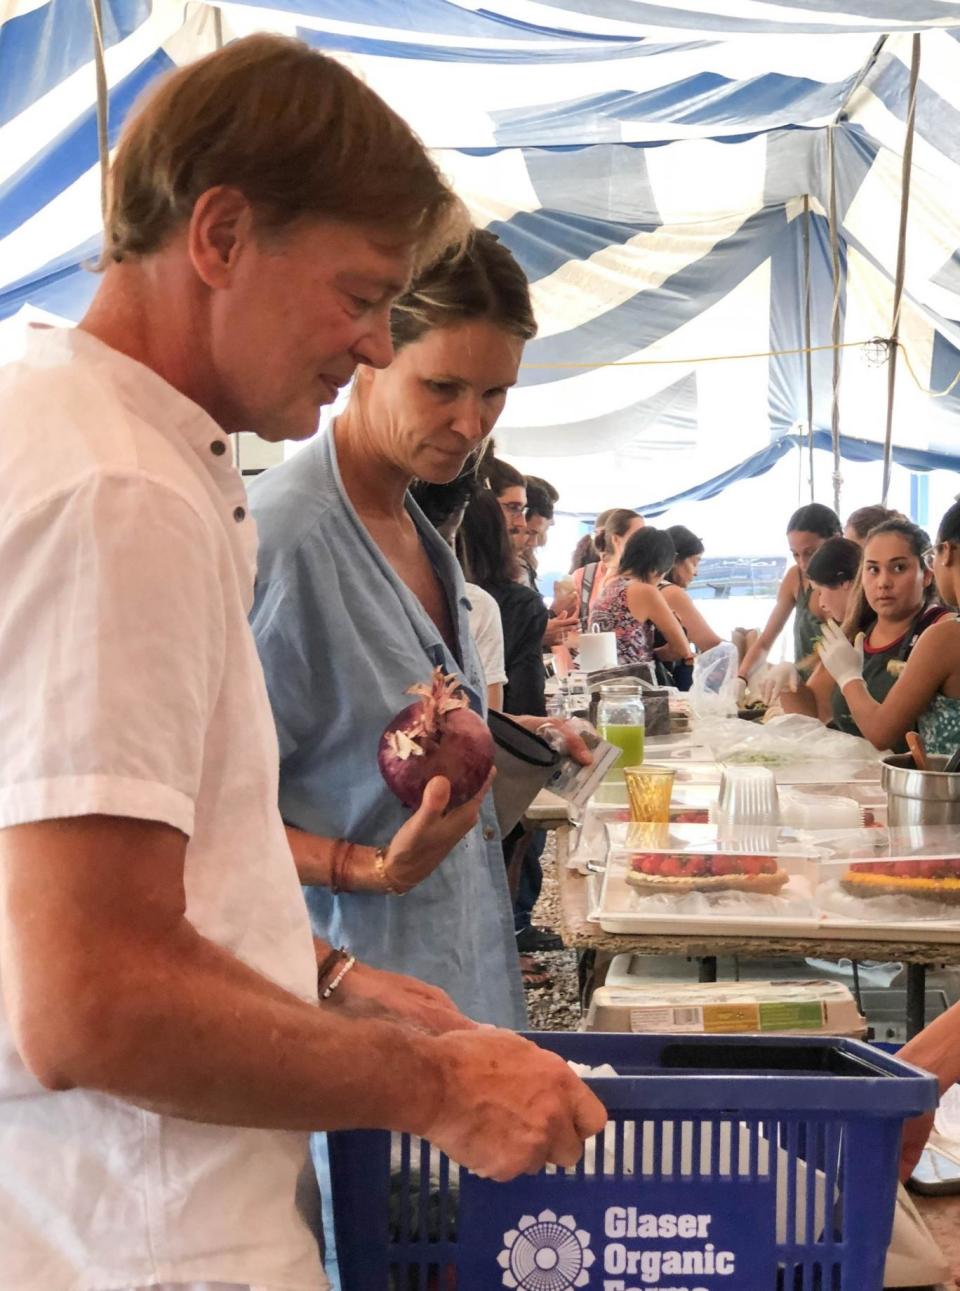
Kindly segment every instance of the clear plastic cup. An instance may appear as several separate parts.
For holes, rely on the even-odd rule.
[[[724,768],[720,785],[718,805],[719,821],[734,825],[753,824],[777,824],[779,819],[779,802],[775,775],[769,768],[747,765],[729,765]]]
[[[623,773],[627,788],[631,820],[640,823],[669,823],[669,812],[675,776],[675,768],[648,764],[642,766],[625,768]]]

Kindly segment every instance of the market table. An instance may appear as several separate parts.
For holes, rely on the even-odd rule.
[[[908,1039],[924,1026],[926,967],[932,964],[960,965],[960,942],[912,939],[901,941],[885,939],[844,939],[814,935],[747,936],[740,933],[710,936],[695,934],[628,934],[608,932],[587,917],[588,901],[587,878],[568,866],[569,828],[557,828],[557,873],[560,902],[560,934],[565,946],[585,953],[581,983],[587,995],[596,975],[598,962],[604,965],[617,954],[680,955],[707,962],[700,980],[715,980],[716,956],[755,958],[782,957],[898,961],[907,965],[907,1033]]]

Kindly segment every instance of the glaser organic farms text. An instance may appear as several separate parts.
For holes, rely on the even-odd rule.
[[[735,1252],[716,1249],[709,1239],[711,1215],[638,1213],[637,1208],[613,1206],[606,1209],[604,1232],[608,1240],[604,1252],[604,1274],[603,1291],[710,1291],[701,1281],[678,1283],[677,1278],[725,1278],[735,1273]],[[699,1249],[671,1250],[632,1248],[619,1239],[697,1240],[705,1244]]]

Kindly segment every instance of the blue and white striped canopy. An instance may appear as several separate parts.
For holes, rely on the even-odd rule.
[[[828,135],[833,136],[842,268],[841,426],[847,455],[876,456],[885,421],[886,367],[869,365],[853,343],[890,334],[912,33],[923,32],[901,337],[910,366],[898,373],[895,438],[900,459],[915,466],[960,465],[960,385],[942,399],[924,392],[948,386],[960,363],[960,2],[921,0],[489,0],[265,0],[184,5],[178,0],[103,0],[111,143],[138,94],[158,74],[251,30],[297,34],[352,66],[415,126],[475,215],[513,249],[531,277],[540,329],[504,414],[497,440],[512,454],[560,459],[602,453],[637,479],[638,502],[654,504],[668,492],[646,467],[668,465],[671,495],[706,496],[732,478],[766,469],[808,422],[804,359],[804,336],[804,236],[809,234],[813,345],[829,345],[833,288],[826,213],[829,196]],[[99,191],[92,31],[86,0],[0,0],[0,326],[24,307],[79,318],[97,283],[86,266],[100,246]],[[825,443],[830,427],[831,354],[814,354],[813,431]]]

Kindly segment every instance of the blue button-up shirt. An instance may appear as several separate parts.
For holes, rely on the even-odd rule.
[[[249,492],[260,535],[257,587],[251,621],[266,678],[280,744],[280,808],[287,823],[316,834],[373,846],[385,846],[410,815],[383,782],[376,761],[380,737],[388,722],[411,701],[407,687],[428,680],[434,665],[460,677],[476,711],[485,711],[485,686],[468,628],[468,602],[458,564],[449,549],[409,498],[407,506],[446,595],[462,665],[453,657],[433,621],[382,555],[346,495],[338,468],[332,430],[319,436],[292,458],[253,480]],[[327,887],[305,889],[315,932],[334,944],[345,944],[366,963],[411,975],[444,988],[464,1012],[478,1020],[516,1028],[526,1024],[510,900],[492,798],[489,794],[478,824],[422,883],[403,897],[365,893],[332,893]]]

